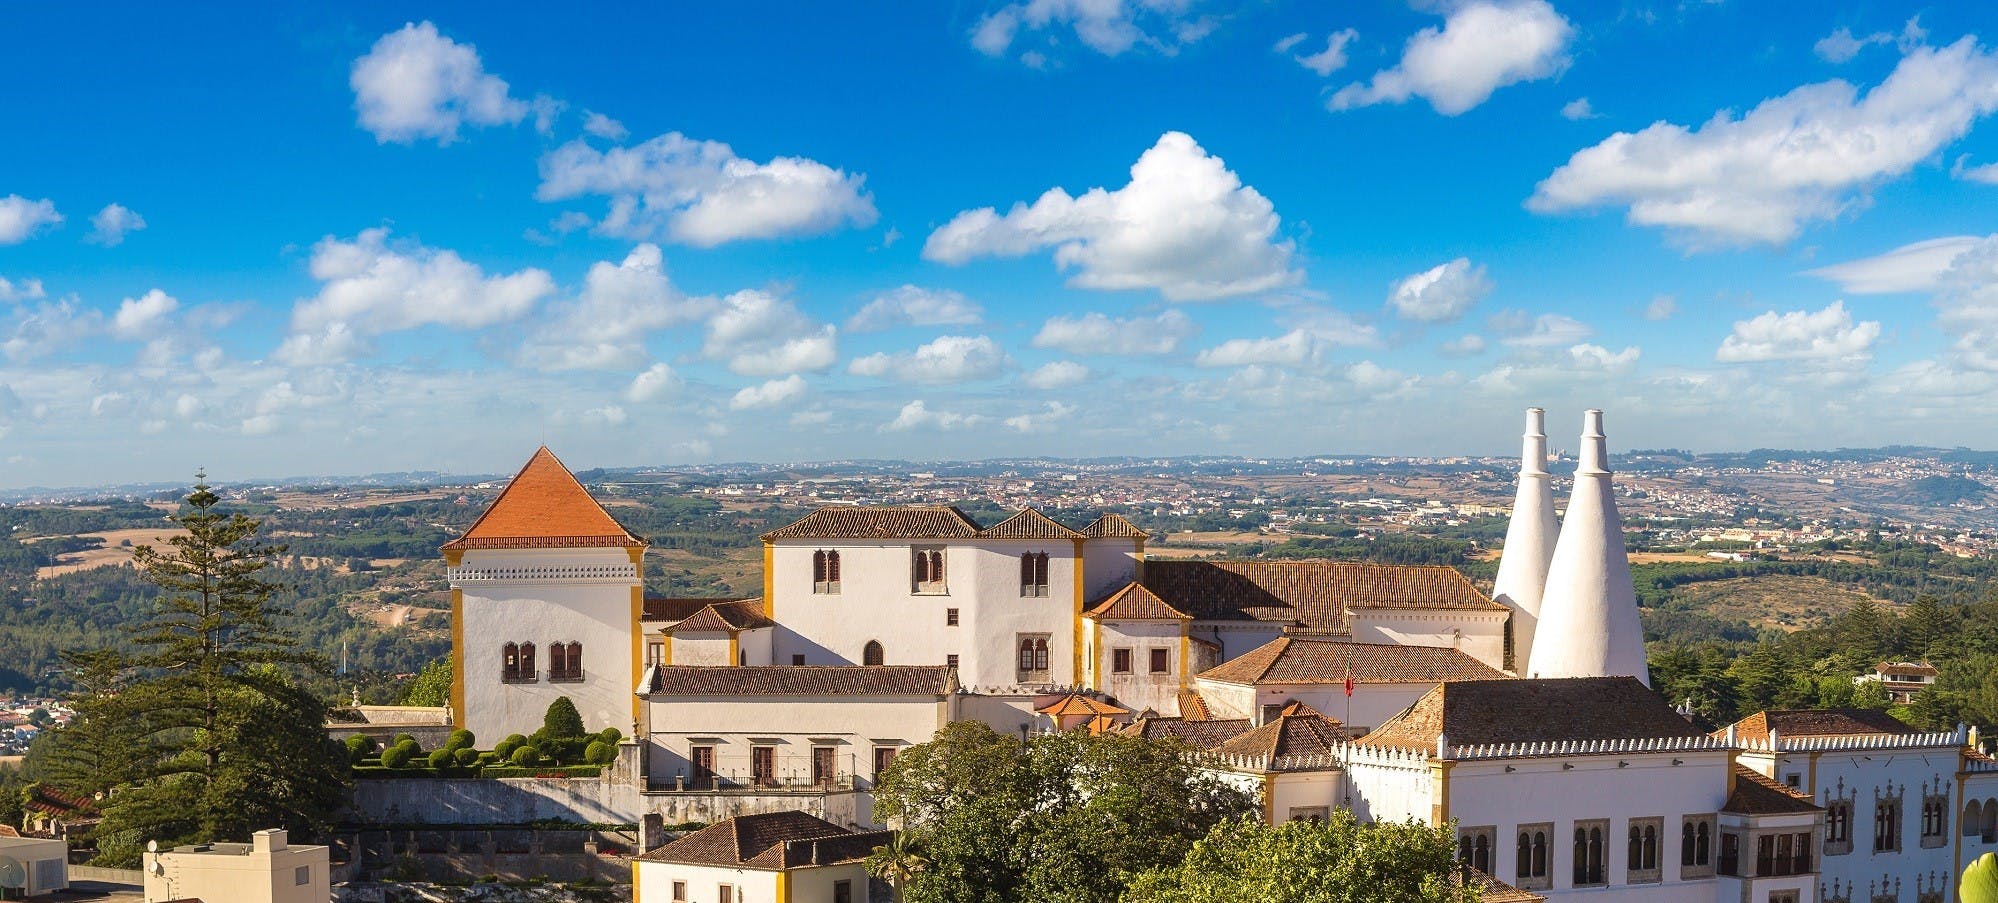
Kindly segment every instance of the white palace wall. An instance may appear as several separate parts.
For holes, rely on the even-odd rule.
[[[642,591],[637,567],[626,548],[552,549],[467,550],[458,564],[447,569],[460,631],[454,680],[461,686],[459,722],[476,734],[481,745],[488,746],[513,733],[530,733],[541,726],[546,707],[560,696],[570,697],[591,732],[611,726],[629,734],[636,718],[634,635]],[[550,646],[555,642],[583,644],[583,674],[580,682],[550,682]],[[507,642],[536,644],[533,680],[509,683],[503,680],[502,646]]]

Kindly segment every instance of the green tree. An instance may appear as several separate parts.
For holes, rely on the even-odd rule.
[[[187,498],[188,509],[172,518],[187,533],[168,539],[169,548],[134,547],[134,564],[159,590],[151,616],[132,630],[133,652],[96,651],[67,656],[90,679],[76,700],[79,717],[49,756],[50,773],[64,776],[67,791],[87,793],[109,791],[96,834],[102,863],[133,864],[146,840],[168,844],[241,837],[261,828],[282,827],[308,837],[328,823],[345,798],[348,775],[345,750],[325,737],[326,705],[298,684],[293,671],[324,671],[323,661],[299,649],[272,597],[280,587],[261,574],[284,549],[257,542],[258,520],[214,510],[220,500],[203,481]],[[106,767],[122,756],[127,768]]]
[[[544,723],[540,733],[543,737],[564,739],[584,737],[585,733],[583,721],[572,700],[566,696],[560,696],[549,705],[544,714]]]
[[[1094,736],[1071,732],[1036,736],[1024,742],[977,722],[951,723],[932,740],[901,753],[880,780],[875,803],[876,819],[900,824],[908,846],[921,850],[927,865],[910,875],[902,897],[909,903],[1003,901],[1116,901],[1136,874],[1178,863],[1211,826],[1254,810],[1252,798],[1196,769],[1183,744],[1112,735]]]
[[[1885,710],[1891,702],[1891,698],[1883,683],[1877,680],[1868,680],[1856,684],[1852,700],[1852,705],[1859,708]]]
[[[443,707],[449,704],[453,675],[450,659],[446,657],[429,662],[410,682],[403,693],[402,704],[409,706]]]
[[[1127,903],[1203,903],[1226,900],[1253,900],[1262,903],[1475,903],[1482,891],[1452,879],[1458,873],[1452,828],[1410,823],[1358,824],[1348,810],[1338,810],[1327,823],[1295,822],[1272,826],[1244,819],[1222,823],[1195,845],[1183,862],[1139,875],[1123,899]]]
[[[907,832],[897,831],[891,837],[889,844],[875,847],[864,863],[867,874],[887,882],[898,894],[928,868],[928,860],[917,848]]]

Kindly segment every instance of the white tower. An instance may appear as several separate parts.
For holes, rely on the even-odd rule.
[[[1528,673],[1532,677],[1633,676],[1648,684],[1643,637],[1620,519],[1614,500],[1600,409],[1586,412],[1579,461],[1570,502],[1548,571]]]
[[[1527,411],[1521,465],[1516,496],[1494,588],[1494,599],[1511,609],[1513,670],[1517,674],[1529,674],[1531,654],[1559,526],[1555,515],[1550,476],[1545,467],[1547,445],[1542,408],[1532,408]]]

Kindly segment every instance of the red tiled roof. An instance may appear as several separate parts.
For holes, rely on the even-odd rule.
[[[1311,636],[1284,636],[1195,676],[1199,679],[1247,685],[1269,683],[1343,683],[1349,673],[1356,684],[1430,682],[1503,678],[1504,674],[1455,649],[1351,642],[1343,639]]]
[[[739,601],[722,598],[708,597],[685,598],[681,597],[648,597],[643,600],[641,620],[647,622],[676,622],[685,620],[709,605],[722,602]]]
[[[1348,630],[1348,609],[1395,608],[1503,611],[1503,606],[1489,599],[1453,568],[1439,566],[1386,565],[1335,561],[1215,561],[1151,560],[1143,568],[1143,584],[1176,609],[1203,620],[1250,620],[1299,624],[1313,630],[1341,632]]]
[[[663,628],[663,632],[670,634],[682,632],[732,632],[771,627],[776,623],[763,614],[761,598],[736,601],[710,603],[685,619]]]
[[[653,669],[654,677],[649,693],[670,696],[945,696],[957,690],[954,669],[948,666],[881,665],[723,666],[662,665]]]
[[[1482,889],[1479,899],[1482,903],[1545,903],[1546,897],[1519,888],[1499,880],[1482,871],[1463,865],[1459,871],[1452,873],[1450,883],[1456,887],[1469,883]]]
[[[1124,735],[1153,739],[1178,739],[1200,749],[1211,749],[1249,730],[1251,725],[1248,719],[1196,720],[1158,716],[1138,718],[1120,730]]]
[[[1835,708],[1808,710],[1767,710],[1755,713],[1733,725],[1739,738],[1766,739],[1773,728],[1781,737],[1870,735],[1879,734],[1899,735],[1917,733],[1916,728],[1894,718],[1884,711],[1854,708]],[[1726,730],[1715,731],[1713,736],[1725,736]]]
[[[1178,707],[1181,717],[1190,720],[1207,720],[1211,718],[1211,714],[1204,699],[1197,690],[1190,689],[1181,689],[1177,695]]]
[[[979,531],[979,538],[1006,539],[1050,539],[1071,540],[1083,538],[1082,534],[1047,517],[1035,509],[1027,508],[997,524]]]
[[[1068,694],[1059,697],[1048,703],[1035,705],[1036,712],[1058,718],[1081,715],[1118,715],[1129,714],[1129,710],[1104,702],[1076,694]]]
[[[1216,751],[1225,754],[1259,756],[1286,756],[1323,755],[1335,752],[1348,737],[1339,722],[1300,704],[1291,704],[1275,719],[1219,745]]]
[[[1435,748],[1439,734],[1456,746],[1574,740],[1609,740],[1695,737],[1703,734],[1654,692],[1633,677],[1590,677],[1452,681],[1444,683],[1358,741],[1363,744],[1413,749]]]
[[[643,548],[647,543],[612,518],[545,445],[538,450],[465,534],[442,547],[447,550],[494,548],[616,547]]]
[[[960,510],[951,506],[891,506],[883,507],[829,506],[820,508],[791,524],[763,534],[765,540],[802,538],[829,539],[975,538],[979,533],[980,527]]]
[[[1720,809],[1724,812],[1754,815],[1775,814],[1805,814],[1818,811],[1822,808],[1814,803],[1812,798],[1738,763],[1732,768],[1735,779],[1734,789]]]
[[[735,816],[692,833],[635,858],[648,861],[775,870],[805,865],[824,865],[863,859],[874,846],[887,842],[889,832],[855,832],[798,810]]]
[[[1154,593],[1140,584],[1132,583],[1114,592],[1084,613],[1084,617],[1108,621],[1129,620],[1190,620],[1191,616],[1172,607]]]
[[[1932,676],[1937,676],[1940,672],[1929,663],[1925,662],[1883,662],[1876,665],[1875,671],[1885,674],[1894,675],[1898,674]]]
[[[1112,513],[1105,513],[1080,532],[1087,538],[1124,538],[1144,540],[1149,538],[1148,532],[1136,526],[1122,516]]]

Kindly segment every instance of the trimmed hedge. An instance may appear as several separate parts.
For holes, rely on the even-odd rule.
[[[483,766],[469,769],[453,767],[441,771],[424,765],[393,769],[379,766],[364,765],[354,767],[351,772],[356,780],[397,779],[467,778],[523,778],[546,777],[584,778],[601,777],[604,766],[590,765],[566,766]]]
[[[475,747],[476,737],[471,731],[461,728],[451,732],[445,745],[445,749],[454,751],[459,749]]]
[[[490,766],[482,769],[480,775],[485,778],[558,776],[563,777],[601,777],[604,766],[598,765],[573,765],[569,766]]]
[[[615,761],[617,754],[616,748],[598,739],[588,744],[585,755],[586,762],[595,765],[608,765]]]

